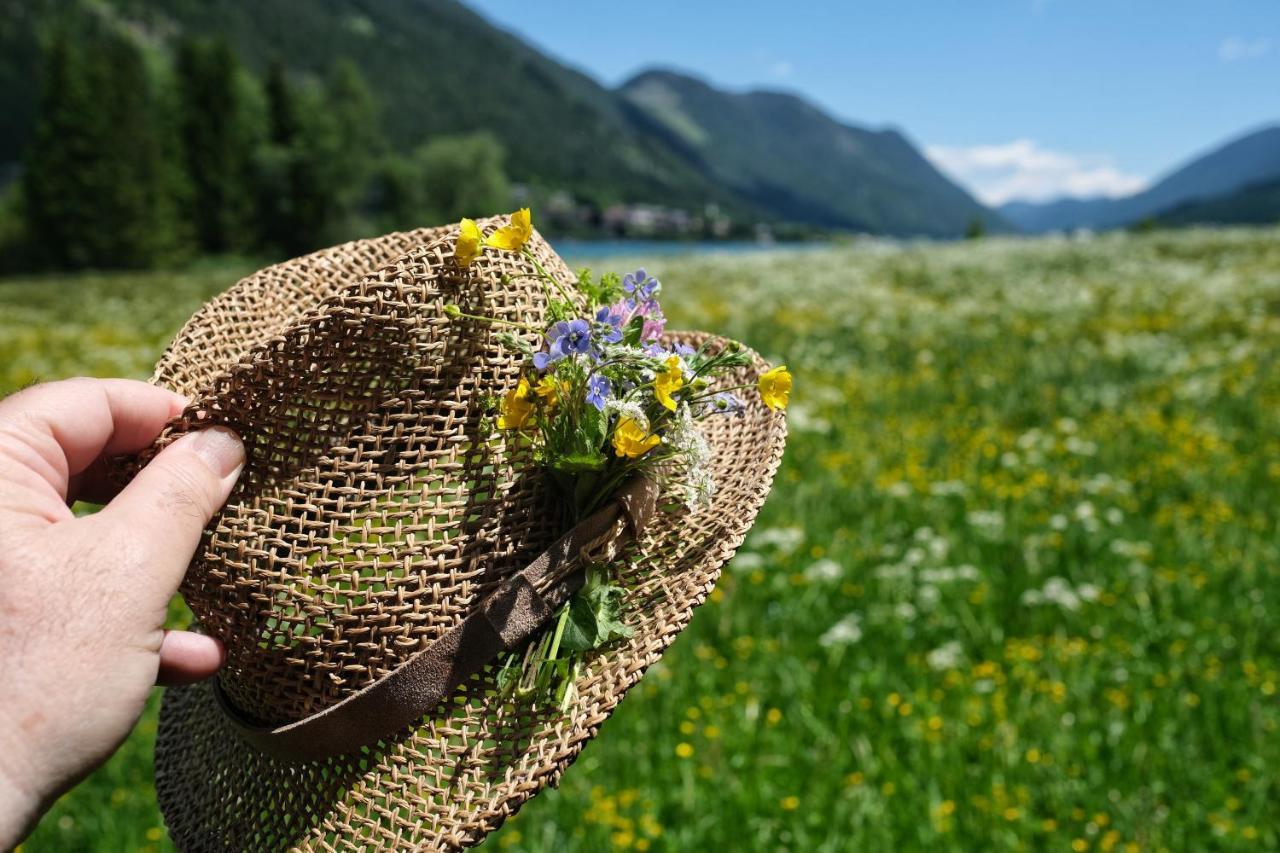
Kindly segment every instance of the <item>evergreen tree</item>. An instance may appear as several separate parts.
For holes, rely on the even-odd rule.
[[[337,173],[331,176],[335,182],[342,215],[347,219],[368,202],[371,181],[378,160],[385,148],[381,127],[378,105],[357,66],[348,59],[341,59],[334,65],[326,86],[326,109],[321,111],[332,120],[334,149],[330,154]]]
[[[342,108],[337,116],[328,100],[329,88],[307,90],[296,88],[281,65],[272,62],[265,85],[270,142],[259,151],[257,163],[261,193],[259,209],[265,245],[293,255],[305,252],[350,235],[349,224],[343,220],[364,194],[357,182],[367,182],[368,167],[353,167],[347,159],[359,155],[344,148],[344,138],[358,140],[365,130],[372,107],[362,103],[368,92],[357,78],[348,77]]]
[[[94,140],[100,131],[91,124],[101,118],[101,112],[91,109],[93,101],[67,32],[59,29],[51,39],[45,52],[37,122],[32,143],[24,162],[23,187],[27,234],[33,243],[33,254],[44,263],[63,267],[84,265],[90,262],[89,253],[83,242],[96,219],[89,195],[78,186],[74,177],[95,159]]]
[[[421,181],[426,219],[433,222],[453,222],[463,217],[486,216],[504,210],[510,203],[511,189],[504,169],[505,153],[503,146],[492,134],[483,132],[462,136],[441,138],[425,144],[416,151],[414,157]]]
[[[241,96],[238,64],[227,41],[219,40],[185,40],[178,48],[175,64],[178,98],[177,111],[183,161],[191,186],[186,215],[193,225],[200,247],[209,251],[220,252],[247,246],[251,242],[250,225],[253,207],[250,178],[252,135]]]
[[[174,177],[157,111],[157,99],[141,55],[130,41],[100,30],[92,30],[72,40],[66,31],[54,35],[46,52],[40,111],[34,142],[26,158],[23,188],[28,231],[43,262],[64,267],[148,267],[172,258],[181,243],[173,207]]]

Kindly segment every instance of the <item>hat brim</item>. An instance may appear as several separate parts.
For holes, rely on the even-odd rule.
[[[786,431],[785,418],[748,394],[741,414],[709,417],[699,425],[712,451],[711,472],[717,489],[709,505],[660,515],[610,568],[626,591],[622,616],[633,635],[592,653],[577,676],[568,704],[529,701],[494,691],[492,674],[484,673],[461,686],[451,699],[407,730],[353,754],[311,762],[289,762],[261,753],[243,741],[223,712],[210,684],[168,689],[163,699],[156,751],[156,781],[159,804],[173,839],[180,849],[204,851],[275,849],[457,849],[477,844],[548,784],[554,784],[631,688],[688,624],[695,608],[706,600],[726,563],[745,537],[766,497],[782,455]],[[189,394],[223,368],[192,357],[222,309],[216,299],[184,329],[156,373]],[[752,382],[768,365],[752,353],[750,365],[720,380],[723,388]],[[391,252],[440,237],[443,228],[386,238]],[[709,334],[672,333],[672,342],[718,347],[726,342]],[[254,317],[271,311],[270,301],[256,306]],[[263,323],[263,339],[270,339],[271,324]]]

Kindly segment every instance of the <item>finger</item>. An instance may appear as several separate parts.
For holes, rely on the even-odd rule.
[[[167,421],[181,412],[186,403],[183,397],[165,389],[135,380],[78,378],[34,386],[0,401],[0,421],[5,437],[5,449],[10,458],[38,477],[66,501],[72,477],[86,470],[99,456],[134,452],[149,444]]]
[[[203,529],[228,497],[243,464],[244,448],[236,434],[225,427],[213,427],[185,435],[161,451],[94,519],[97,524],[104,525],[108,536],[120,536],[142,552],[140,563],[155,573],[147,582],[156,584],[156,594],[171,595],[180,581],[200,540]]]
[[[159,651],[160,660],[156,683],[162,686],[174,686],[194,683],[215,675],[225,660],[225,650],[222,643],[214,637],[194,632],[166,630]]]

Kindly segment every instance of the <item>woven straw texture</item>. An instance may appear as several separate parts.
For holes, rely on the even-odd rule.
[[[224,641],[229,656],[220,680],[229,699],[249,714],[275,724],[300,719],[359,691],[462,620],[500,580],[519,570],[571,524],[545,487],[529,450],[492,426],[494,402],[516,384],[522,357],[498,345],[488,324],[448,318],[441,308],[451,302],[464,311],[543,327],[546,296],[532,264],[517,254],[491,251],[462,271],[451,260],[456,228],[419,230],[340,246],[257,272],[208,304],[189,321],[160,361],[154,380],[194,400],[166,431],[156,449],[186,430],[224,423],[245,438],[248,461],[234,495],[210,525],[181,591],[203,627]],[[417,725],[351,756],[292,764],[255,752],[236,736],[207,685],[168,689],[163,702],[155,763],[159,801],[174,842],[183,850],[357,850],[458,849],[475,845],[567,767],[629,689],[686,625],[756,517],[781,457],[786,421],[750,396],[744,416],[709,418],[702,428],[713,450],[714,502],[700,511],[664,511],[609,569],[627,590],[624,616],[635,635],[592,654],[567,710],[498,694],[488,668]],[[574,277],[536,233],[528,246],[546,270],[568,286]],[[724,380],[726,385],[752,381],[766,366],[757,358],[754,366]],[[707,336],[691,332],[676,338],[697,345]],[[487,234],[503,221],[480,222]]]

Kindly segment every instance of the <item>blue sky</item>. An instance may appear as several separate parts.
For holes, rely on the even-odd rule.
[[[798,3],[775,0],[647,0],[629,3],[510,0],[466,0],[489,19],[611,86],[643,68],[658,65],[688,70],[726,89],[777,88],[797,91],[848,123],[901,128],[950,174],[987,201],[1131,192],[1193,155],[1249,129],[1280,120],[1280,0],[1147,1],[1049,0],[861,3],[820,0]]]

